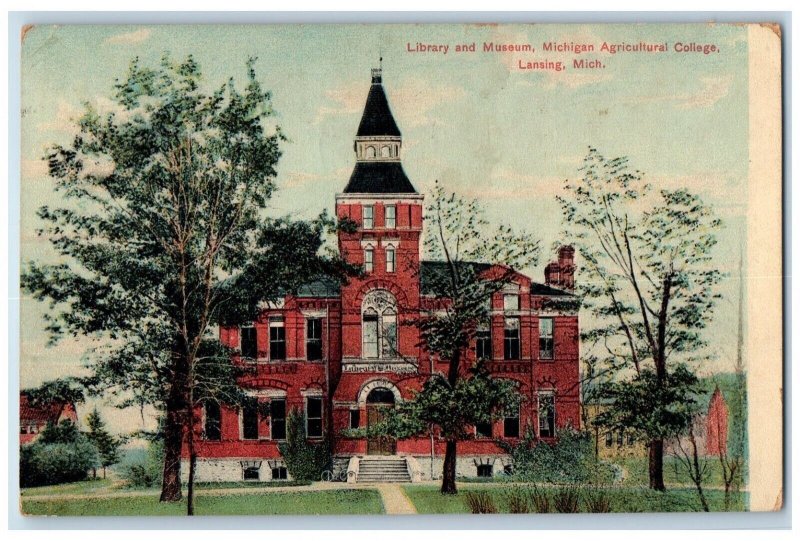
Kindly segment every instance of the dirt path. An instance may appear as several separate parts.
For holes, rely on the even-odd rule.
[[[416,509],[399,484],[393,484],[383,483],[376,486],[382,498],[385,512],[390,515],[409,514],[417,514]]]

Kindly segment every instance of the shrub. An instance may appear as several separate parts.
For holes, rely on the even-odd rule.
[[[554,443],[548,443],[537,439],[534,433],[529,427],[521,441],[515,447],[501,441],[497,441],[512,457],[514,465],[514,476],[519,479],[536,482],[560,484],[610,483],[615,478],[609,465],[599,462],[595,456],[591,436],[588,432],[579,431],[569,428],[565,428],[559,431],[558,438]]]
[[[49,425],[42,433],[37,441],[29,445],[22,446],[20,450],[20,487],[30,487],[80,481],[87,478],[89,470],[98,465],[98,456],[94,445],[70,423],[67,421],[58,426]]]
[[[138,487],[153,487],[161,485],[163,473],[163,442],[159,439],[149,441],[147,449],[147,455],[145,459],[134,462],[123,464],[120,470],[121,477],[126,481],[129,486]]]
[[[506,492],[505,497],[507,506],[509,513],[516,514],[525,514],[530,512],[530,494],[525,490],[519,487],[513,487]]]
[[[484,492],[467,492],[465,495],[465,500],[472,514],[492,514],[497,513],[497,509],[492,498],[491,494]]]
[[[547,493],[536,488],[534,488],[531,497],[532,502],[536,513],[552,513],[551,503],[550,499]]]
[[[609,495],[603,491],[592,490],[590,489],[584,493],[584,501],[587,511],[591,513],[607,513],[611,512],[611,501]]]
[[[579,503],[580,495],[578,489],[574,487],[564,487],[557,490],[553,496],[553,501],[556,512],[561,513],[579,513]]]
[[[316,443],[309,442],[306,437],[305,430],[305,423],[303,415],[296,410],[292,410],[287,421],[287,442],[279,444],[279,450],[285,461],[288,472],[295,480],[306,481],[315,481],[319,480],[323,471],[330,469],[332,460],[329,445],[327,441]]]

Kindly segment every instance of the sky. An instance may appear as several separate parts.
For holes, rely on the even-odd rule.
[[[712,206],[724,222],[715,254],[721,270],[729,274],[721,286],[722,301],[706,336],[716,360],[701,368],[704,373],[731,370],[735,356],[739,257],[745,224],[748,160],[747,27],[718,25],[349,25],[149,26],[37,26],[25,35],[22,54],[21,214],[22,264],[29,260],[54,261],[55,256],[47,241],[36,236],[38,206],[58,203],[42,157],[49,145],[69,143],[85,101],[102,111],[110,109],[115,78],[123,77],[132,58],[154,66],[166,51],[178,60],[191,53],[201,66],[208,89],[222,85],[230,77],[244,82],[247,57],[257,57],[256,75],[271,95],[279,124],[287,137],[278,167],[277,190],[269,212],[308,218],[333,209],[335,194],[343,190],[354,165],[353,141],[370,85],[370,71],[382,56],[384,89],[403,136],[402,160],[405,170],[419,192],[428,194],[437,178],[449,190],[481,201],[491,222],[504,223],[537,235],[545,249],[539,266],[525,271],[540,282],[554,242],[569,242],[560,238],[561,216],[556,200],[565,179],[574,178],[590,145],[607,157],[628,156],[633,167],[643,171],[656,188],[690,188]],[[21,386],[25,388],[62,375],[79,373],[87,340],[65,340],[49,348],[42,318],[48,306],[22,296]],[[141,427],[138,412],[118,412],[103,400],[95,401],[119,432]],[[642,41],[667,44],[669,53],[599,52],[602,43],[635,45]],[[597,51],[579,55],[542,51],[543,42],[594,44]],[[520,70],[518,62],[543,59],[567,63],[564,71]],[[483,42],[531,44],[536,52],[482,52]],[[714,44],[718,53],[674,52],[676,42]],[[600,59],[604,69],[572,69],[572,58]],[[448,52],[408,52],[419,44],[448,44]],[[477,44],[475,53],[455,53],[455,44]]]

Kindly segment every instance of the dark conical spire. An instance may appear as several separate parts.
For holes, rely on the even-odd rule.
[[[362,118],[357,133],[357,137],[384,136],[391,136],[400,137],[401,133],[394,119],[389,106],[387,98],[382,85],[382,68],[372,69],[372,83],[368,95]]]

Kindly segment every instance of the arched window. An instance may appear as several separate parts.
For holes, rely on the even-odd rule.
[[[385,145],[381,147],[381,157],[386,158],[390,157],[391,153],[391,148],[387,145]]]
[[[366,154],[367,158],[375,158],[376,156],[376,148],[373,146],[367,146],[366,150]]]
[[[386,273],[395,273],[395,259],[396,253],[394,248],[390,246],[386,251]]]
[[[365,248],[364,266],[365,272],[373,272],[374,264],[374,251],[372,247]]]
[[[397,316],[396,299],[386,290],[373,290],[365,297],[362,307],[362,357],[367,359],[390,358],[398,358],[397,325]]]

